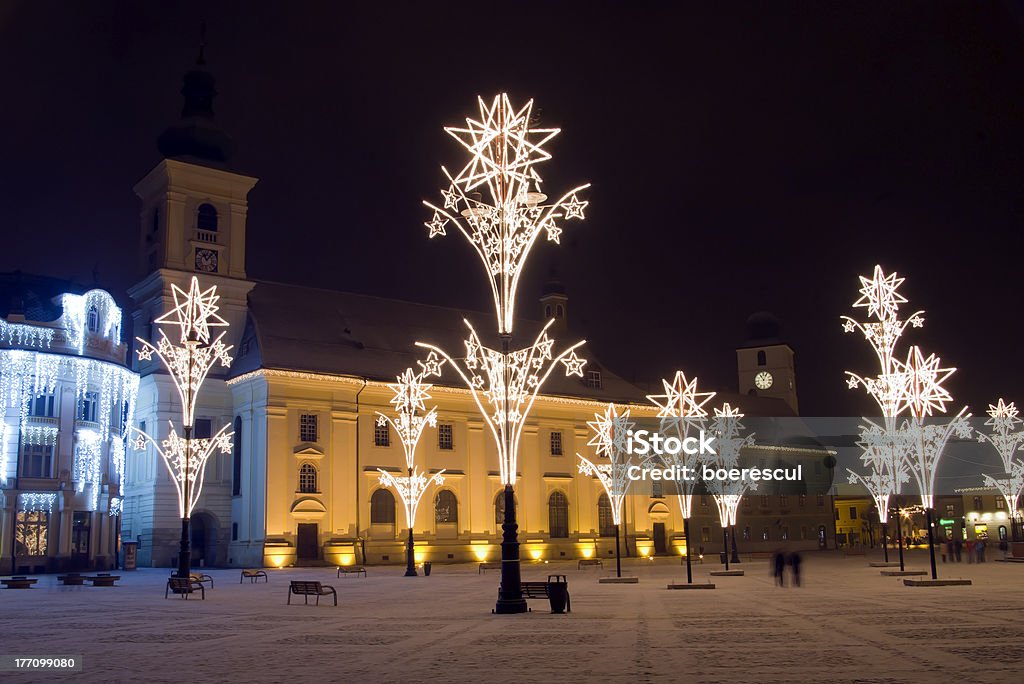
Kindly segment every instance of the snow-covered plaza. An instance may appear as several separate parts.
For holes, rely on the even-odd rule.
[[[165,568],[124,572],[117,588],[61,587],[54,576],[42,576],[33,590],[0,590],[0,630],[4,655],[83,656],[83,672],[4,674],[7,682],[92,681],[209,681],[460,682],[669,681],[740,684],[782,682],[1005,682],[1018,680],[1024,633],[1024,563],[939,564],[940,578],[970,578],[972,586],[906,587],[899,578],[883,577],[864,558],[824,553],[805,556],[802,588],[775,588],[765,560],[744,561],[742,577],[718,577],[715,591],[668,591],[668,582],[685,582],[685,570],[675,559],[627,560],[624,574],[639,576],[639,584],[598,584],[614,568],[577,570],[575,562],[523,563],[524,580],[545,580],[548,573],[568,575],[572,613],[552,616],[546,600],[531,600],[532,613],[491,616],[500,573],[466,565],[434,565],[431,577],[403,578],[403,566],[368,567],[368,576],[336,576],[334,567],[268,570],[269,583],[239,583],[239,570],[209,569],[216,585],[201,599],[164,598]],[[338,607],[328,597],[318,606],[286,603],[290,579],[317,579],[338,589]],[[928,557],[923,550],[909,551],[908,569],[927,569]],[[719,564],[695,565],[695,581],[706,581]]]

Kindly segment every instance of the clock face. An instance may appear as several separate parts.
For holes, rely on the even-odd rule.
[[[758,389],[767,390],[773,385],[773,377],[771,373],[767,371],[761,371],[754,376],[754,384]]]
[[[195,270],[202,272],[216,272],[218,267],[218,252],[214,250],[202,248],[197,248],[195,252]]]

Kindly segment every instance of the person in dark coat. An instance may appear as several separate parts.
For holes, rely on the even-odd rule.
[[[772,560],[773,568],[773,572],[777,586],[784,587],[785,585],[785,574],[786,557],[783,551],[780,549],[774,553]]]
[[[793,586],[799,587],[801,584],[801,579],[800,568],[802,559],[798,551],[792,551],[787,558],[787,563],[791,566],[793,581]]]

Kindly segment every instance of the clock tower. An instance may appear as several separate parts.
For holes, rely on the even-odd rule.
[[[776,317],[767,312],[759,312],[747,319],[747,338],[743,345],[737,349],[737,364],[739,388],[740,393],[784,399],[794,413],[799,413],[795,381],[794,350],[780,338],[780,323]]]

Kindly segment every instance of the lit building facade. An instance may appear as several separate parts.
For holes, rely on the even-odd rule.
[[[230,421],[234,428],[234,452],[209,459],[202,496],[192,516],[193,559],[208,565],[256,566],[301,563],[402,563],[405,532],[400,500],[379,482],[379,469],[398,474],[406,469],[402,446],[390,426],[378,424],[375,413],[391,409],[390,381],[417,361],[416,340],[455,350],[463,347],[463,311],[369,296],[248,280],[245,270],[245,230],[249,193],[258,180],[229,170],[230,143],[213,123],[213,80],[200,64],[186,75],[184,121],[159,138],[164,159],[135,187],[141,201],[141,280],[132,290],[136,335],[154,336],[152,321],[170,307],[172,283],[182,287],[197,273],[205,287],[216,285],[235,358],[228,373],[208,378],[196,412],[197,434]],[[610,402],[628,406],[636,417],[657,415],[645,392],[606,369],[583,348],[589,361],[581,378],[551,378],[533,408],[522,435],[517,490],[519,533],[524,559],[607,557],[615,548],[610,507],[597,478],[579,474],[576,453],[595,459],[587,423]],[[426,493],[416,516],[417,557],[435,562],[497,559],[501,514],[501,484],[495,445],[468,391],[441,383],[430,390],[438,412],[438,427],[426,429],[417,452],[417,465],[428,474],[444,469],[444,484]],[[138,556],[141,565],[174,565],[180,528],[173,486],[155,453],[141,453],[129,458],[124,537],[140,541]],[[817,549],[831,532],[831,510],[820,496],[755,497],[740,508],[741,551],[771,549],[781,544]],[[625,500],[624,548],[627,555],[680,554],[685,548],[679,506],[668,487],[649,489]],[[720,398],[752,415],[791,415],[796,404],[791,350],[776,339],[740,350],[743,383],[755,376],[745,367],[770,366],[784,395],[730,394]],[[157,434],[177,412],[175,389],[155,362],[137,362],[142,377],[135,426]],[[550,284],[535,314],[556,320],[549,330],[554,338],[568,342],[569,300],[561,286]],[[714,503],[697,510],[690,529],[708,553],[722,546]],[[764,448],[763,461],[820,461],[823,452]],[[518,334],[532,341],[538,324],[523,320]],[[492,314],[472,314],[479,330]]]
[[[10,563],[10,572],[33,572],[112,567],[116,564],[119,517],[124,494],[125,436],[127,420],[134,412],[139,377],[125,366],[126,348],[121,336],[123,314],[110,295],[101,289],[86,290],[65,282],[13,273],[0,278],[6,310],[0,324],[0,494],[3,503],[0,524],[0,556]]]

